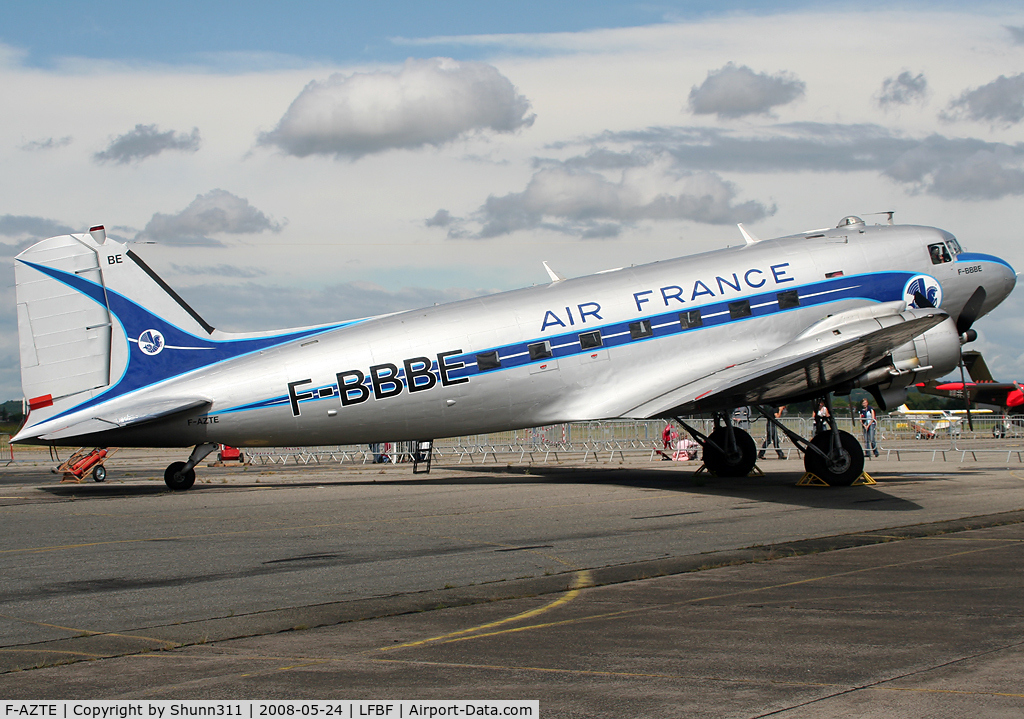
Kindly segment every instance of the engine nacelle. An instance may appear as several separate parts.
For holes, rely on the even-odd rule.
[[[906,402],[907,388],[912,384],[943,376],[957,367],[960,360],[961,338],[952,319],[947,317],[942,323],[893,350],[886,364],[874,367],[854,380],[853,386],[868,388],[886,411]]]

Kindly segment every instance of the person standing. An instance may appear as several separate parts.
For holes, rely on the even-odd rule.
[[[760,451],[758,455],[758,459],[764,459],[767,449],[770,445],[774,447],[777,453],[779,459],[784,459],[785,455],[780,448],[780,440],[778,434],[778,429],[776,425],[770,421],[767,420],[766,435]],[[787,406],[783,405],[775,409],[773,416],[777,421],[781,421]]]
[[[814,416],[814,431],[815,435],[823,431],[830,426],[829,421],[830,414],[827,406],[825,402],[820,400]]]
[[[874,457],[878,457],[879,453],[876,440],[876,431],[877,427],[876,414],[875,410],[870,405],[868,399],[863,399],[859,413],[864,434],[865,456],[868,456],[869,452],[873,452]]]
[[[663,449],[666,451],[673,449],[673,442],[678,438],[678,434],[671,423],[667,423],[662,433]]]

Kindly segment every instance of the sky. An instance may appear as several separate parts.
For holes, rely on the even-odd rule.
[[[131,246],[213,326],[230,331],[273,329],[379,314],[547,282],[542,260],[566,277],[710,250],[742,242],[736,222],[763,238],[834,225],[845,215],[895,211],[896,221],[946,228],[970,251],[995,254],[1024,269],[1019,210],[1024,192],[1024,12],[1017,3],[992,2],[965,10],[953,3],[845,2],[444,2],[33,2],[5,9],[0,44],[0,398],[21,398],[12,257],[38,239],[104,224],[111,236]],[[997,378],[1024,380],[1024,290],[979,322],[977,343]]]

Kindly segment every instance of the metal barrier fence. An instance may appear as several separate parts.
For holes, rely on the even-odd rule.
[[[433,462],[461,464],[512,462],[546,463],[573,460],[587,462],[610,462],[628,457],[655,460],[664,449],[662,434],[667,422],[660,420],[606,420],[552,425],[540,427],[435,440],[433,444]],[[374,448],[368,445],[346,445],[311,447],[250,448],[245,450],[246,464],[316,464],[328,462],[366,464],[382,461],[395,463],[413,462],[414,442],[400,442]],[[809,420],[799,417],[786,417],[783,421],[786,426],[806,436],[810,427]],[[708,435],[714,428],[713,419],[693,419],[691,425]],[[788,458],[796,448],[784,440],[783,451]],[[673,427],[681,437],[689,436],[673,422]],[[757,436],[756,421],[750,431]],[[762,437],[764,419],[760,421]]]
[[[663,448],[662,433],[667,423],[660,420],[609,420],[560,424],[541,427],[436,440],[433,445],[433,461],[445,463],[521,462],[544,463],[568,460],[609,462],[626,457],[656,459]],[[972,416],[973,430],[963,418],[879,415],[876,438],[880,455],[886,459],[917,458],[950,461],[985,458],[1007,462],[1024,463],[1024,415],[977,414]],[[416,451],[415,442],[400,442],[383,445],[342,445],[311,447],[245,448],[245,464],[369,464],[377,462],[412,462]],[[783,417],[783,425],[804,437],[811,437],[814,428],[812,417]],[[864,441],[859,418],[844,414],[835,417],[839,428]],[[766,421],[757,417],[746,426],[759,448],[764,444]],[[0,435],[0,461],[14,461],[18,449],[9,444],[9,435]],[[687,420],[705,435],[713,431],[713,419]],[[783,433],[779,433],[783,452],[788,459],[796,449]],[[673,423],[681,438],[689,436]]]

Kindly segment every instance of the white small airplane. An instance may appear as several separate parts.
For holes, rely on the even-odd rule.
[[[889,414],[916,417],[935,417],[948,418],[952,417],[956,418],[965,416],[969,410],[953,409],[955,410],[941,409],[932,410],[922,409],[917,410],[909,408],[905,403]],[[993,410],[987,409],[971,409],[970,414],[991,414]]]
[[[903,404],[889,415],[903,417],[908,420],[919,438],[932,438],[941,432],[948,431],[958,435],[961,431],[962,423],[968,413],[967,409],[961,410],[914,410]],[[975,415],[992,414],[992,409],[972,409],[969,414]]]
[[[346,444],[435,438],[605,418],[676,418],[702,446],[705,465],[719,476],[746,476],[756,462],[756,444],[730,417],[734,408],[752,404],[773,422],[769,407],[867,387],[883,409],[903,403],[908,385],[945,375],[959,364],[961,344],[975,337],[971,324],[1006,299],[1017,278],[1006,260],[963,251],[951,233],[923,226],[869,225],[852,215],[833,227],[762,241],[745,231],[742,246],[567,280],[549,269],[550,284],[423,309],[291,330],[235,334],[216,331],[127,246],[107,238],[103,227],[41,241],[16,256],[16,273],[22,380],[30,412],[14,443],[194,448],[187,461],[170,464],[164,475],[169,488],[191,488],[197,464],[221,443],[236,447]],[[809,440],[777,425],[805,454],[805,468],[832,484],[851,484],[863,471],[863,451],[854,437],[833,426]],[[713,412],[717,427],[708,437],[688,425],[682,415]]]

